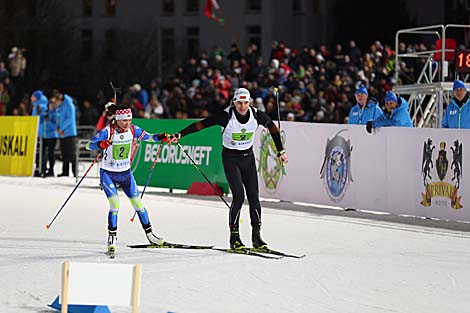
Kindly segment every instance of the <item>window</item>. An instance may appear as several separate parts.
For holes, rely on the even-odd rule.
[[[81,41],[82,45],[81,50],[81,56],[82,60],[88,60],[92,58],[93,56],[93,31],[90,29],[83,29],[81,32]]]
[[[175,38],[174,29],[170,28],[163,28],[161,31],[161,46],[162,48],[160,49],[162,54],[161,56],[162,58],[163,64],[173,64],[175,61]]]
[[[187,35],[190,36],[197,36],[198,38],[199,34],[199,28],[197,27],[190,27],[188,28],[187,29]]]
[[[28,0],[27,3],[26,11],[28,16],[31,17],[35,16],[36,14],[36,1],[32,0]]]
[[[105,5],[106,15],[111,16],[115,16],[116,12],[117,2],[117,0],[105,0]]]
[[[313,0],[313,14],[315,15],[319,15],[320,13],[320,0]]]
[[[187,31],[187,49],[188,57],[197,57],[200,49],[199,31],[199,27],[188,27],[186,33]]]
[[[93,0],[82,0],[82,8],[83,16],[92,16],[93,6]]]
[[[186,0],[186,13],[188,14],[192,14],[196,15],[199,11],[199,0]]]
[[[262,6],[261,4],[261,0],[246,0],[246,11],[249,13],[261,13]]]
[[[36,0],[24,0],[20,1],[4,0],[0,0],[0,15],[4,15],[8,18],[11,18],[19,16],[24,17],[32,17],[36,15]]]
[[[105,33],[105,52],[106,58],[112,61],[116,60],[116,47],[117,33],[115,29],[107,29]]]
[[[163,0],[162,3],[162,15],[170,16],[174,15],[175,11],[174,0]]]
[[[303,1],[304,0],[293,0],[292,3],[292,9],[293,15],[300,15],[304,14]]]
[[[10,1],[6,0],[4,3],[4,7],[5,13],[8,18],[12,18],[16,14],[16,10],[15,6],[14,1]]]
[[[257,26],[247,26],[247,32],[248,44],[252,44],[253,43],[257,45],[258,49],[261,49],[261,26],[255,25]]]

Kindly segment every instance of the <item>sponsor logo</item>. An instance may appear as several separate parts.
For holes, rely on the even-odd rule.
[[[277,156],[277,150],[274,142],[268,130],[262,130],[260,138],[260,143],[261,141],[259,159],[258,170],[261,174],[262,179],[268,193],[275,193],[279,186],[282,179],[282,177],[286,175],[283,165]],[[284,146],[286,139],[285,131],[281,131],[281,139]]]
[[[174,145],[164,145],[162,148],[157,161],[158,163],[173,164],[193,164],[190,160],[182,150],[178,146]],[[201,166],[209,166],[210,162],[210,157],[212,150],[212,146],[192,146],[184,145],[183,147],[185,150],[191,157],[197,165]],[[153,162],[158,150],[158,144],[147,144],[145,147],[144,162]]]
[[[347,140],[339,134],[347,130],[345,129],[338,132],[331,140],[328,138],[326,143],[324,160],[320,172],[320,179],[323,179],[329,197],[334,201],[340,201],[344,196],[350,181],[353,182],[351,171],[351,153],[353,148],[351,145],[350,140]]]
[[[27,156],[27,150],[28,136],[14,135],[2,135],[0,138],[0,156]]]
[[[444,141],[439,142],[439,151],[434,151],[436,148],[431,138],[423,143],[423,151],[421,169],[421,173],[423,177],[423,184],[425,189],[424,193],[421,193],[422,200],[420,204],[426,207],[433,205],[440,206],[449,206],[455,209],[460,209],[463,207],[461,201],[462,196],[457,195],[459,190],[462,177],[462,162],[463,148],[462,144],[459,140],[455,140],[450,147],[450,152],[447,148],[448,144]],[[452,162],[448,158],[448,153],[452,155]],[[436,176],[433,176],[433,171],[435,171]],[[432,158],[436,155],[436,159]],[[435,167],[433,161],[435,159]]]

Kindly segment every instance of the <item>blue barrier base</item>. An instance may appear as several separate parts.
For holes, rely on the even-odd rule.
[[[87,305],[68,305],[68,312],[71,313],[111,313],[111,312],[107,306]],[[53,302],[52,304],[48,305],[50,307],[59,311],[61,311],[61,305],[59,302],[59,296],[57,296],[57,297]]]

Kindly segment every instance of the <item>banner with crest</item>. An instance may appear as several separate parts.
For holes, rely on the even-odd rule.
[[[373,134],[368,134],[362,126],[289,122],[281,122],[281,135],[288,157],[288,163],[282,166],[276,156],[275,146],[269,133],[261,127],[257,131],[254,147],[258,165],[260,192],[261,197],[287,201],[391,213],[463,221],[470,221],[470,190],[464,188],[465,184],[464,174],[468,165],[464,161],[465,146],[470,145],[470,130],[428,129],[389,127],[375,129]]]

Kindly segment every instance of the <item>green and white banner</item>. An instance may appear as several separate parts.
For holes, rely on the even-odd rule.
[[[228,193],[228,184],[226,180],[221,159],[222,146],[221,127],[215,126],[182,138],[179,143],[191,157],[212,183],[216,184],[222,189],[224,193]],[[156,163],[149,185],[150,186],[174,189],[188,189],[193,182],[206,182],[203,176],[197,171],[192,162],[180,148],[176,145],[163,144]],[[136,153],[132,164],[132,168],[137,184],[141,185],[145,184],[152,165],[160,145],[159,143],[139,142],[139,146]],[[187,120],[133,119],[133,123],[150,133],[160,133],[165,132],[171,134],[179,131],[195,120]]]

